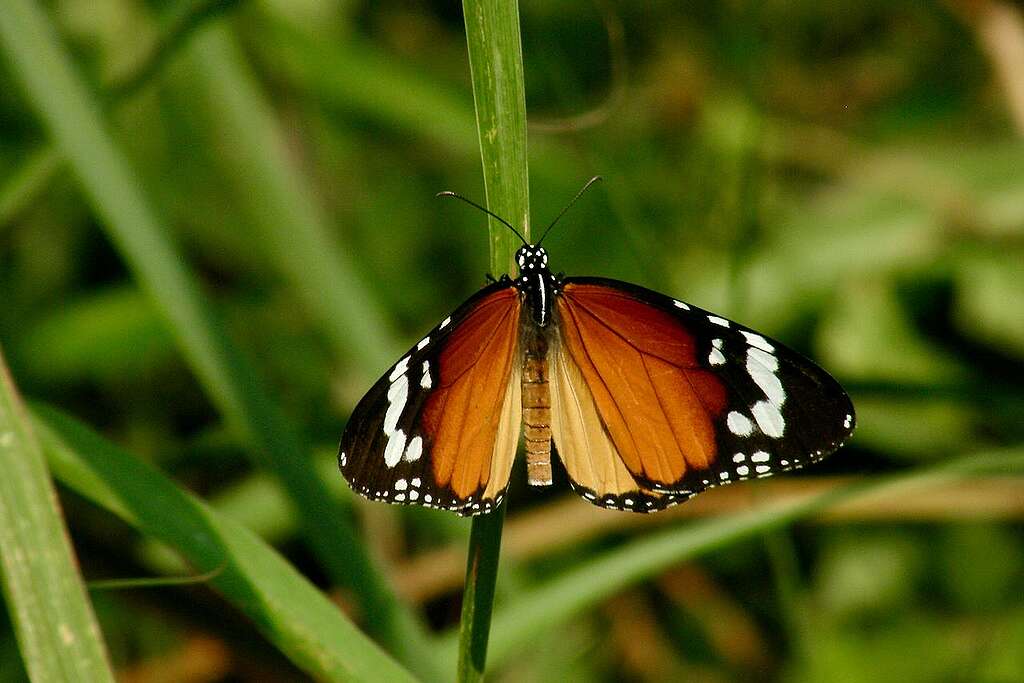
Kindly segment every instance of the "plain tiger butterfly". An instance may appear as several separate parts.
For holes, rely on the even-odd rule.
[[[500,220],[524,242],[515,257],[519,272],[515,280],[506,275],[484,287],[438,324],[379,379],[354,409],[341,441],[338,465],[352,488],[367,498],[398,504],[416,504],[471,515],[487,513],[503,501],[522,430],[529,484],[540,487],[552,484],[552,454],[559,456],[574,491],[591,503],[609,509],[651,512],[675,505],[709,488],[793,469],[815,462],[839,448],[854,430],[854,407],[842,387],[824,369],[773,339],[696,306],[629,283],[597,277],[563,277],[550,271],[546,249],[526,241],[508,222],[464,197],[448,192]]]

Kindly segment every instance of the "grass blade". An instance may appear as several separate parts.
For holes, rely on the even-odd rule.
[[[351,255],[338,248],[322,210],[310,190],[311,182],[302,177],[288,152],[286,139],[266,96],[247,65],[236,40],[225,22],[205,29],[188,52],[193,83],[204,97],[212,139],[232,140],[221,148],[222,176],[233,186],[235,203],[241,207],[254,234],[253,246],[264,251],[269,262],[276,265],[295,293],[328,336],[336,357],[350,359],[357,366],[371,371],[386,367],[400,351],[378,308],[373,303],[378,297],[361,281]]]
[[[906,487],[899,490],[930,486],[989,472],[1021,472],[1024,468],[1024,451],[1017,450],[970,456],[908,474],[855,484],[845,488],[765,506],[742,514],[712,519],[674,528],[633,541],[577,568],[571,569],[531,591],[519,594],[515,604],[495,615],[490,657],[493,666],[505,662],[525,645],[536,640],[571,617],[629,586],[655,575],[676,563],[786,525],[843,501],[876,495],[891,495],[894,487]],[[449,655],[456,652],[455,633],[447,636]]]
[[[529,206],[525,96],[517,1],[464,0],[463,4],[481,157],[483,165],[487,208],[516,226],[524,237],[529,238]],[[504,503],[494,513],[473,518],[468,554],[460,633],[458,681],[477,681],[483,678],[498,567],[505,507]],[[517,237],[496,219],[489,217],[491,272],[495,275],[514,271],[513,255],[520,245]]]
[[[408,657],[407,661],[429,663],[424,635],[411,613],[397,601],[329,492],[312,469],[307,446],[287,420],[245,358],[232,344],[200,293],[199,286],[159,220],[117,144],[107,132],[98,102],[74,71],[71,60],[41,8],[31,0],[10,0],[0,14],[0,43],[41,118],[70,165],[110,238],[176,336],[185,356],[231,429],[251,442],[254,461],[276,474],[301,514],[306,540],[335,581],[351,586],[363,601],[368,627]]]
[[[3,358],[0,352],[0,473],[0,568],[6,602],[18,640],[25,668],[33,681],[113,681],[100,631],[86,593],[42,454]]]
[[[518,6],[515,0],[486,1],[482,0],[464,0],[463,4],[479,141],[483,170],[487,208],[510,222],[526,239],[530,239],[529,197],[525,92],[522,61]],[[494,276],[514,270],[513,256],[520,244],[513,234],[493,218],[489,218],[491,267]]]
[[[196,497],[185,492],[153,468],[112,445],[75,420],[51,408],[36,407],[36,426],[50,466],[63,484],[110,511],[143,533],[173,546],[200,573],[224,567],[209,582],[239,610],[247,615],[276,647],[310,675],[322,680],[399,681],[415,679],[362,633],[320,591],[297,572],[286,560],[244,526],[215,511]]]

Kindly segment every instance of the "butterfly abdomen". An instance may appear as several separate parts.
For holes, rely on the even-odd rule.
[[[552,484],[551,453],[551,404],[548,377],[548,345],[545,331],[530,322],[524,323],[523,338],[522,395],[523,419],[528,481],[530,485],[544,486]]]

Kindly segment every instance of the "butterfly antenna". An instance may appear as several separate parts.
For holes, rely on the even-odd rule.
[[[603,180],[602,176],[594,176],[581,188],[575,196],[556,217],[544,232],[541,238],[536,244],[539,246],[548,233],[561,218],[594,183]]]
[[[452,191],[443,191],[436,194],[435,197],[452,197],[460,200],[476,208],[497,220],[507,227],[522,241],[524,245],[529,246],[529,244],[515,228],[506,220],[492,212],[486,208],[467,198],[459,194]]]

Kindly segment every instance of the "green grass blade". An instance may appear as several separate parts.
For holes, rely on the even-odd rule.
[[[114,446],[68,416],[48,407],[36,407],[36,426],[50,466],[63,484],[113,513],[142,532],[175,548],[200,573],[222,568],[209,582],[230,602],[253,621],[267,639],[298,666],[317,679],[337,681],[399,681],[415,679],[355,627],[343,613],[275,551],[242,525],[213,511],[208,505],[176,486],[156,470]]]
[[[707,520],[674,528],[633,541],[577,568],[572,569],[532,590],[520,592],[515,603],[495,615],[490,652],[491,665],[500,665],[526,645],[541,638],[569,618],[629,586],[655,575],[677,563],[783,526],[823,510],[831,505],[855,496],[869,497],[884,492],[891,496],[891,487],[924,487],[993,472],[1024,472],[1024,451],[1016,449],[989,454],[970,456],[912,473],[854,485],[847,488],[767,506],[738,515]],[[448,656],[455,654],[457,633],[446,636]]]
[[[189,53],[193,86],[202,94],[213,139],[231,140],[231,144],[222,146],[218,157],[222,162],[222,176],[233,185],[235,200],[250,222],[247,228],[254,231],[253,245],[264,252],[269,262],[276,265],[295,293],[330,339],[336,356],[353,360],[359,367],[376,370],[385,367],[401,352],[374,302],[378,297],[359,279],[353,257],[339,248],[332,236],[325,217],[310,188],[312,182],[301,175],[287,150],[287,142],[265,93],[253,75],[228,25],[222,22],[205,30],[195,41]]]
[[[530,230],[525,96],[517,0],[464,0],[463,4],[481,157],[483,165],[487,209],[508,220],[528,240]],[[484,675],[505,508],[504,503],[494,513],[473,519],[468,553],[466,582],[463,598],[457,677],[458,681],[480,681]],[[497,220],[489,217],[491,272],[495,275],[514,271],[513,256],[520,243],[517,237]]]
[[[118,146],[106,130],[97,99],[86,89],[43,11],[31,0],[10,0],[0,14],[0,48],[4,49],[45,125],[72,168],[107,233],[145,291],[168,322],[192,368],[223,415],[228,425],[252,444],[251,453],[258,464],[277,474],[300,513],[307,541],[334,580],[352,587],[362,600],[368,627],[408,656],[408,661],[427,662],[424,634],[410,613],[397,601],[329,492],[311,468],[309,449],[286,419],[244,356],[233,346],[201,295],[198,284],[160,222]]]
[[[100,632],[82,581],[43,456],[26,413],[0,352],[0,473],[0,568],[5,599],[19,644],[25,668],[32,680],[41,682],[114,681]]]
[[[528,240],[530,229],[525,92],[517,1],[513,0],[490,1],[478,0],[464,0],[463,4],[479,141],[484,177],[487,208],[510,222]],[[508,229],[489,217],[491,268],[494,275],[514,272],[513,256],[520,243]]]

